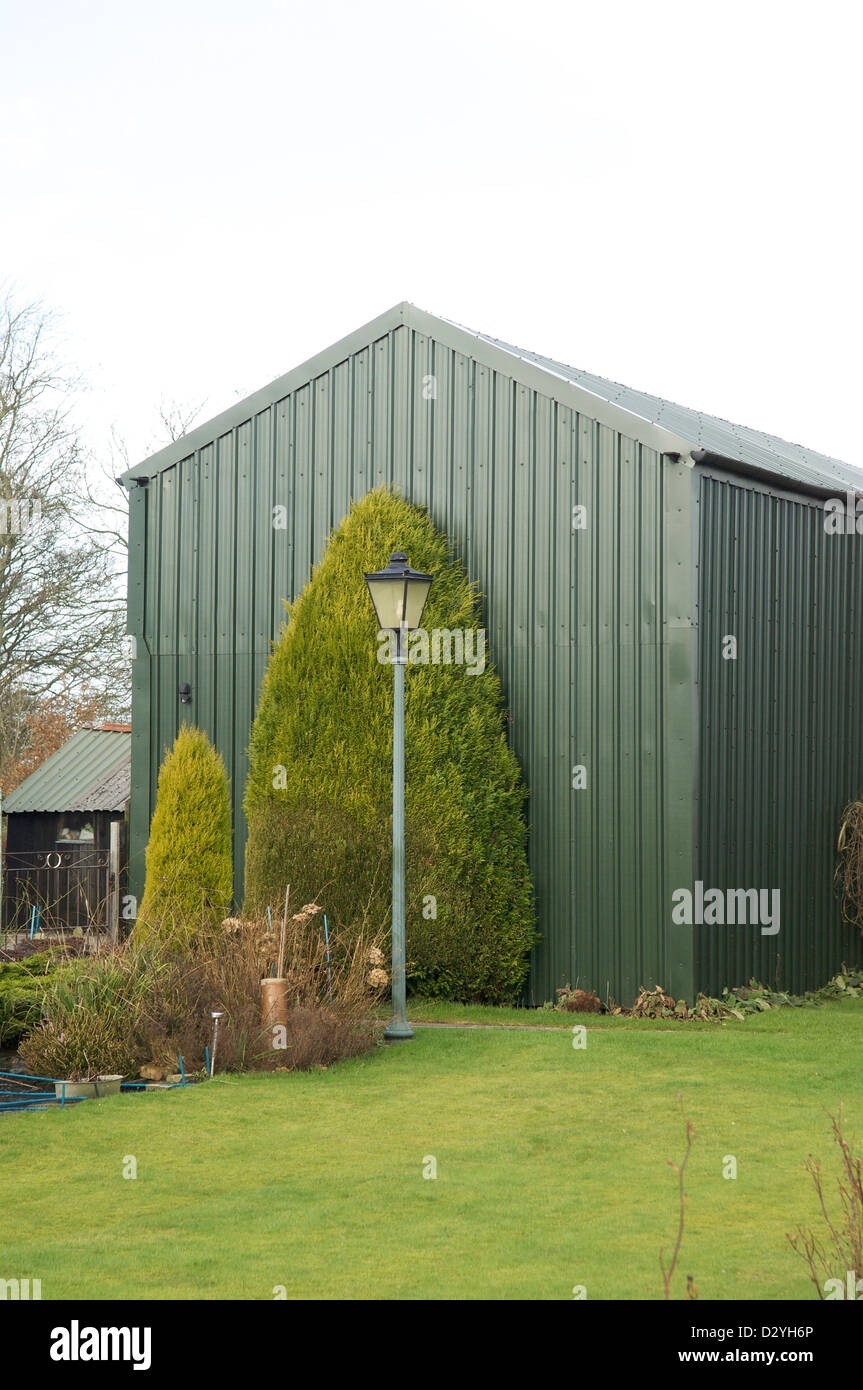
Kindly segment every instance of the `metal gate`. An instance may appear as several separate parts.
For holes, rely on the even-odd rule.
[[[4,934],[68,933],[93,931],[114,933],[117,907],[116,876],[111,863],[111,852],[106,849],[95,849],[90,843],[60,843],[50,850],[7,852],[3,866],[2,927]]]

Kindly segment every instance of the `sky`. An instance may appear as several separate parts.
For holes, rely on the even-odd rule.
[[[85,383],[75,406],[85,436],[97,454],[117,430],[135,463],[160,442],[158,411],[173,402],[211,416],[403,299],[460,323],[674,401],[762,429],[863,466],[859,410],[861,366],[861,5],[852,2],[619,0],[517,3],[245,0],[146,0],[0,0],[0,282],[20,301],[39,300],[56,315],[55,350]]]

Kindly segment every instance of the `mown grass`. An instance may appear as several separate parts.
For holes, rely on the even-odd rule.
[[[84,1103],[71,1111],[18,1114],[0,1118],[0,1277],[42,1278],[43,1297],[272,1299],[277,1285],[301,1298],[571,1298],[573,1285],[586,1285],[589,1299],[661,1298],[658,1250],[672,1244],[677,1222],[676,1180],[666,1161],[682,1157],[684,1138],[678,1091],[698,1134],[687,1170],[688,1210],[676,1295],[691,1272],[703,1298],[809,1299],[815,1294],[784,1236],[798,1222],[817,1221],[814,1193],[801,1165],[808,1154],[820,1155],[835,1172],[828,1113],[844,1100],[849,1138],[863,1140],[859,1060],[863,1043],[863,999],[810,1010],[780,1009],[727,1027],[686,1025],[591,1030],[585,1050],[573,1050],[567,1031],[422,1029],[413,1040],[326,1071],[223,1077],[194,1089]],[[723,1160],[730,1153],[738,1160],[737,1180],[722,1179]],[[137,1179],[121,1177],[127,1154],[137,1158]],[[435,1181],[421,1176],[428,1155],[438,1160]]]
[[[407,1011],[410,1022],[462,1023],[472,1025],[518,1026],[530,1028],[558,1028],[571,1029],[577,1022],[589,1028],[626,1028],[645,1029],[668,1028],[715,1028],[722,1025],[714,1021],[700,1020],[654,1019],[634,1018],[630,1016],[594,1013],[573,1013],[551,1009],[465,1004],[453,1003],[435,999],[409,998]],[[382,1019],[389,1018],[391,1007],[387,1000],[377,1011]]]

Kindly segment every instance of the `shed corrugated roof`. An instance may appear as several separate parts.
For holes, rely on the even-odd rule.
[[[689,408],[463,327],[403,301],[376,319],[192,431],[122,475],[126,486],[175,465],[202,447],[341,363],[361,346],[403,325],[434,337],[439,343],[503,371],[505,357],[512,363],[507,372],[518,381],[521,362],[529,385],[546,376],[550,395],[570,395],[569,403],[586,412],[595,400],[597,418],[662,452],[704,451],[756,475],[771,476],[798,487],[831,492],[851,490],[863,493],[863,469],[772,435]]]
[[[69,811],[121,811],[129,801],[131,796],[131,759],[127,759],[93,787],[77,802],[69,807]]]
[[[79,811],[122,811],[129,799],[131,744],[130,732],[81,729],[32,773],[3,801],[2,811],[9,814]]]

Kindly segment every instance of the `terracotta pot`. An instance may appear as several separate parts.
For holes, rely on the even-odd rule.
[[[278,1025],[287,1026],[288,1016],[287,980],[283,978],[269,977],[261,981],[261,998],[262,1002],[261,1017],[262,1025],[266,1030]]]

